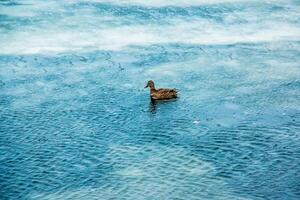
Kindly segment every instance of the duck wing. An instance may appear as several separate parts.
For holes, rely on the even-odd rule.
[[[160,100],[167,99],[176,98],[177,96],[177,90],[175,89],[159,89],[157,90],[151,94],[151,98],[156,100]]]
[[[175,89],[169,89],[161,88],[156,91],[161,92],[177,92],[177,89],[173,88]]]
[[[173,89],[161,89],[163,88],[156,90],[160,93],[177,93],[178,92],[175,88]]]

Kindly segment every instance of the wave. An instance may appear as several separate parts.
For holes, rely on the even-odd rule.
[[[224,44],[247,43],[273,42],[284,41],[300,41],[300,27],[296,27],[291,24],[279,24],[267,23],[259,25],[252,24],[241,26],[225,26],[215,23],[210,23],[206,21],[197,21],[191,22],[175,21],[170,25],[161,26],[157,25],[142,25],[104,28],[84,31],[79,30],[71,31],[63,29],[57,30],[53,27],[49,27],[48,31],[38,30],[29,30],[22,32],[16,32],[0,39],[1,44],[0,50],[1,54],[34,54],[55,53],[92,50],[110,50],[117,51],[132,46],[145,46],[155,44],[166,44],[175,43],[201,45],[215,45]]]
[[[0,4],[2,15],[0,15],[0,24],[5,28],[0,31],[0,54],[40,54],[89,51],[94,50],[110,50],[117,51],[134,46],[146,46],[156,44],[177,44],[210,45],[288,41],[300,41],[300,28],[297,21],[300,17],[297,11],[298,6],[291,3],[275,3],[254,1],[249,7],[247,1],[228,0],[222,1],[218,0],[208,1],[201,0],[177,1],[163,0],[147,1],[135,0],[131,1],[125,0],[118,1],[90,0],[88,1],[70,1],[63,3],[56,1],[45,2],[41,1],[24,1],[22,5],[12,6]],[[219,5],[210,5],[201,8],[196,6],[204,4],[219,4],[232,2],[226,7]],[[150,7],[136,7],[135,5],[146,6]],[[172,7],[157,8],[157,7],[170,6]]]
[[[174,6],[197,6],[201,5],[220,4],[228,3],[243,2],[262,2],[257,0],[252,1],[246,0],[208,0],[210,1],[204,0],[188,0],[184,1],[178,0],[154,0],[150,1],[138,0],[120,0],[116,1],[108,0],[88,0],[88,2],[107,3],[118,5],[133,5],[146,6],[155,7]],[[268,2],[282,2],[282,0],[272,0]],[[83,1],[81,2],[85,2],[87,1]]]

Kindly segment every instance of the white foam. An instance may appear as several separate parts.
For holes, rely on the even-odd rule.
[[[78,51],[101,50],[121,50],[130,46],[173,43],[193,44],[197,45],[218,44],[250,43],[292,40],[300,40],[300,27],[295,25],[292,21],[298,15],[295,9],[289,9],[289,13],[282,12],[266,19],[261,12],[257,15],[253,9],[229,13],[224,16],[225,23],[219,23],[211,19],[187,16],[189,17],[168,16],[167,24],[144,24],[116,25],[110,22],[119,22],[123,20],[119,17],[110,15],[100,16],[95,13],[94,7],[90,6],[76,10],[75,15],[63,15],[68,7],[62,3],[55,1],[46,2],[42,1],[25,1],[24,5],[8,7],[0,7],[4,14],[11,15],[27,15],[39,18],[41,13],[50,12],[61,13],[61,18],[51,22],[43,19],[43,25],[38,23],[32,26],[21,26],[18,29],[0,33],[0,54],[41,54],[56,53]],[[226,1],[214,0],[209,1],[199,0],[180,1],[162,0],[146,1],[136,0],[106,1],[98,0],[97,2],[106,2],[112,4],[139,4],[153,6],[160,6],[173,5],[180,6],[228,2],[235,2],[238,0],[224,0]],[[78,3],[78,1],[68,1],[67,3],[71,4]],[[234,23],[241,20],[246,21],[246,23]],[[285,20],[277,20],[280,17]]]
[[[269,42],[273,41],[300,40],[300,28],[286,23],[275,23],[270,22],[259,25],[251,24],[240,26],[224,26],[203,20],[197,20],[190,22],[176,20],[170,25],[163,26],[155,25],[141,25],[103,28],[85,31],[81,30],[74,30],[54,29],[58,27],[49,27],[49,30],[29,30],[22,32],[15,32],[0,39],[1,44],[0,49],[1,54],[24,54],[53,53],[88,50],[120,50],[132,45],[145,45],[171,43],[196,44],[198,45],[221,44],[248,43]],[[281,27],[279,30],[277,27]]]
[[[175,6],[197,6],[202,5],[230,3],[241,2],[251,2],[255,1],[259,2],[259,0],[251,0],[253,1],[247,0],[184,0],[186,1],[178,0],[153,0],[149,1],[141,0],[116,0],[118,1],[112,0],[86,0],[89,2],[107,3],[111,4],[120,5],[134,5],[143,6],[156,7]],[[268,0],[274,2],[282,1],[283,0]]]

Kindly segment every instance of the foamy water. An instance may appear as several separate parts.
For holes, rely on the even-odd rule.
[[[245,0],[179,1],[160,0],[148,1],[131,0],[109,1],[96,0],[44,1],[0,1],[0,199],[299,199],[300,134],[300,3],[292,0],[250,1]],[[149,91],[143,88],[148,79],[153,79],[158,87],[177,87],[180,91],[180,96],[176,101],[153,103],[149,102]]]

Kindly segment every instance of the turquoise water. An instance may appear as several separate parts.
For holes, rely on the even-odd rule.
[[[135,0],[111,1],[97,0],[49,1],[35,0],[13,1],[1,0],[0,8],[0,199],[168,199],[237,199],[241,200],[280,199],[300,199],[300,2],[296,0],[249,1],[245,0],[191,0],[183,1],[159,0],[149,1]],[[149,91],[143,88],[149,79],[153,79],[158,87],[178,88],[181,96],[175,101],[151,103],[149,99]]]

